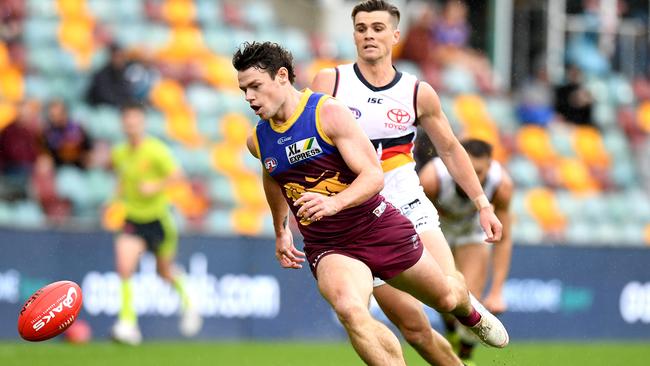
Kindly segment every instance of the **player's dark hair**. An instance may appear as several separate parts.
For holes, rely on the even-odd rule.
[[[353,22],[356,15],[361,12],[386,11],[393,17],[397,20],[395,25],[399,24],[400,18],[400,12],[398,8],[394,5],[386,1],[382,0],[366,0],[356,5],[353,9],[351,15]]]
[[[280,68],[284,67],[288,70],[289,81],[293,84],[295,77],[292,54],[278,44],[266,41],[262,43],[258,42],[245,42],[234,54],[232,60],[233,67],[238,71],[242,71],[252,67],[263,70],[269,74],[273,80]]]
[[[121,105],[120,110],[121,114],[124,114],[129,111],[136,110],[144,113],[145,112],[145,108],[143,104],[143,103],[132,101],[125,103]]]
[[[493,147],[488,143],[482,140],[476,139],[467,139],[460,142],[469,155],[476,158],[482,158],[484,157],[491,158],[492,156]]]

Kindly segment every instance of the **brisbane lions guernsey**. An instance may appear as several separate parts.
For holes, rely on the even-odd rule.
[[[292,204],[305,192],[313,192],[329,196],[333,196],[347,188],[357,176],[347,165],[332,141],[322,131],[320,124],[320,108],[328,97],[306,89],[294,114],[282,125],[275,124],[272,120],[260,120],[255,129],[254,137],[260,159],[266,172],[278,183],[289,206],[295,217],[299,208]],[[320,221],[310,222],[296,217],[306,245],[312,244],[346,244],[364,234],[370,226],[385,210],[386,204],[381,196],[377,194],[360,205],[343,210],[332,216],[324,217]]]
[[[336,68],[336,80],[333,95],[346,103],[353,113],[363,129],[371,140],[380,158],[383,170],[387,172],[398,167],[414,162],[413,153],[413,148],[416,135],[417,100],[416,96],[419,82],[416,77],[410,74],[397,71],[393,80],[387,85],[380,87],[373,86],[366,80],[356,64],[341,65]]]

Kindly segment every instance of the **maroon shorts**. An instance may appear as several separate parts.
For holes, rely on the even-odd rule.
[[[404,216],[387,201],[383,214],[369,226],[363,234],[349,242],[320,244],[305,242],[305,252],[313,275],[317,278],[317,267],[320,260],[327,255],[334,254],[344,255],[361,261],[369,267],[373,276],[387,280],[397,275],[416,264],[423,254],[423,247],[417,234],[410,220]]]

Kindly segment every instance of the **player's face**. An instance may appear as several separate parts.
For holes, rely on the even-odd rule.
[[[122,122],[123,130],[128,139],[137,139],[143,136],[145,132],[145,118],[144,114],[141,110],[135,109],[128,109],[123,112],[122,118]]]
[[[475,171],[481,183],[484,183],[492,160],[488,157],[475,157],[470,155],[470,158]]]
[[[272,79],[267,71],[253,67],[238,72],[238,80],[240,89],[244,92],[245,98],[251,108],[260,119],[269,119],[276,115],[281,104],[281,97],[279,75]],[[280,74],[283,68],[277,73]]]
[[[357,50],[357,54],[359,58],[367,62],[372,63],[382,58],[390,56],[392,48],[399,40],[399,30],[396,29],[394,20],[387,11],[375,11],[371,12],[360,12],[356,14],[354,21],[354,39]]]

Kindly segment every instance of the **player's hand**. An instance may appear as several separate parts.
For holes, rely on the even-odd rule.
[[[492,207],[491,206],[485,207],[479,210],[479,218],[480,224],[487,237],[486,241],[490,243],[494,243],[501,240],[503,227],[500,221],[495,214]]]
[[[290,230],[285,230],[284,233],[276,237],[276,246],[275,255],[280,264],[283,268],[298,269],[302,268],[302,264],[305,260],[305,254],[295,248],[292,235]]]
[[[312,192],[305,192],[294,202],[294,206],[301,206],[297,213],[298,217],[308,221],[317,221],[326,216],[331,216],[340,211],[339,205],[333,196],[327,196]]]
[[[507,309],[507,305],[504,298],[502,294],[498,294],[491,292],[483,299],[482,303],[491,313],[496,314],[504,313]]]
[[[155,181],[144,181],[146,182],[142,182],[139,186],[139,189],[140,193],[146,196],[150,196],[157,193],[161,190],[161,184]]]

